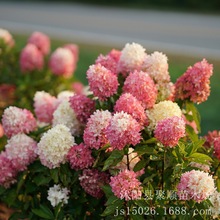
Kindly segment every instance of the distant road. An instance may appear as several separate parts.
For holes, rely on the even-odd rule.
[[[39,3],[22,3],[0,2],[0,27],[7,29],[13,32],[30,34],[31,32],[36,30],[44,32],[51,36],[65,39],[72,42],[80,42],[84,43],[108,45],[122,48],[128,42],[136,42],[142,44],[148,51],[156,50],[168,53],[182,54],[186,55],[203,57],[220,59],[220,16],[173,12],[164,12],[148,10],[135,10],[87,6],[78,4],[62,4],[54,3],[49,4]]]

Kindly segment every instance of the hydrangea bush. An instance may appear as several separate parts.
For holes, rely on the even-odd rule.
[[[86,74],[90,90],[85,92],[81,87],[77,93],[67,92],[54,96],[44,91],[37,91],[33,97],[33,112],[13,106],[5,109],[2,118],[2,126],[7,142],[0,155],[0,200],[14,209],[11,219],[70,219],[115,219],[119,220],[128,219],[138,220],[145,219],[209,219],[220,218],[220,131],[210,131],[206,136],[201,136],[200,119],[196,105],[207,100],[210,93],[210,78],[213,73],[213,66],[205,59],[188,68],[186,72],[173,83],[170,78],[168,67],[168,60],[165,54],[158,52],[147,54],[144,47],[136,43],[128,44],[120,51],[113,49],[106,55],[99,55],[93,65],[89,66]],[[54,74],[59,75],[61,70],[65,72],[64,77],[69,77],[69,69],[68,65],[63,69],[59,65],[71,60],[66,49],[55,51],[53,57],[56,61],[50,63],[53,68]],[[48,49],[39,46],[46,54]],[[38,34],[34,41],[38,42]]]

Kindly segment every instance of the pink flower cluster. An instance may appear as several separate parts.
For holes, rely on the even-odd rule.
[[[0,185],[1,185],[6,188],[9,188],[12,184],[16,182],[16,179],[18,172],[26,170],[28,165],[33,162],[36,158],[37,157],[36,152],[37,143],[31,138],[24,134],[16,134],[10,139],[8,141],[5,147],[5,151],[2,151],[0,155]]]
[[[77,94],[69,98],[70,105],[71,107],[74,111],[78,120],[83,124],[86,124],[88,119],[90,116],[95,110],[95,102],[89,98],[82,94]]]
[[[127,201],[132,200],[136,200],[141,198],[142,192],[142,188],[141,183],[137,178],[137,174],[133,171],[126,170],[122,171],[116,176],[110,178],[110,185],[115,196],[121,199],[125,199]]]
[[[80,184],[85,191],[87,193],[92,196],[96,198],[101,198],[104,194],[102,188],[101,190],[101,186],[105,185],[105,184],[109,183],[109,175],[103,172],[101,172],[96,169],[84,169],[81,176],[79,177],[80,183]]]
[[[37,147],[37,142],[35,141],[31,138],[24,134],[16,134],[18,135],[14,135],[11,139],[9,139],[7,144],[5,147],[5,151],[8,158],[9,159],[10,159],[13,165],[16,169],[17,171],[21,171],[26,170],[28,165],[30,164],[36,159],[37,155],[36,151]]]
[[[37,117],[37,118],[40,122],[51,123],[53,118],[53,114],[56,109],[57,105],[57,101],[56,97],[50,95],[50,94],[43,91],[39,91],[35,93],[34,100],[34,111]]]
[[[213,146],[215,139],[220,137],[220,131],[215,130],[213,131],[209,131],[207,135],[204,136],[204,137],[206,141],[204,145],[205,147],[209,148]]]
[[[219,137],[215,139],[214,142],[214,154],[218,159],[220,162],[220,137]]]
[[[84,169],[89,167],[93,164],[94,160],[94,159],[91,154],[92,153],[90,149],[85,145],[82,142],[81,144],[72,146],[69,151],[67,155],[67,160],[68,160],[70,164],[72,169],[79,170]]]
[[[120,96],[120,97],[116,102],[114,109],[115,112],[120,112],[122,111],[127,113],[131,115],[141,126],[142,127],[147,126],[148,124],[147,116],[143,107],[141,104],[132,94],[128,93],[125,93]]]
[[[106,136],[106,129],[109,124],[111,117],[112,117],[110,112],[108,110],[104,111],[97,110],[91,115],[87,122],[86,127],[84,131],[83,137],[85,144],[91,148],[93,148],[98,149],[102,147],[109,142]]]
[[[141,135],[140,133],[141,127],[137,121],[130,115],[126,113],[122,112],[118,112],[120,113],[115,113],[111,119],[109,124],[107,128],[106,129],[106,134],[107,138],[109,141],[112,148],[115,149],[121,150],[127,145],[131,144],[135,146],[135,145],[139,143],[141,139]]]
[[[121,52],[122,51],[114,50],[114,49],[112,50],[105,56],[101,54],[102,55],[99,55],[95,62],[97,64],[99,63],[100,64],[106,68],[107,69],[111,71],[112,73],[117,74],[118,63],[120,58]]]
[[[0,185],[6,188],[9,188],[11,185],[12,184],[16,182],[17,171],[13,165],[11,160],[7,158],[6,154],[3,151],[0,155]]]
[[[135,71],[130,73],[128,77],[126,79],[124,83],[123,90],[124,93],[129,93],[136,97],[142,104],[145,109],[147,109],[152,108],[156,101],[157,97],[157,89],[155,84],[151,77],[145,72],[140,71],[140,72],[135,70]]]
[[[94,95],[98,97],[102,101],[111,96],[114,95],[117,91],[119,83],[118,82],[117,76],[108,69],[103,66],[99,63],[98,64],[90,66],[87,72],[87,77],[89,84],[90,88]]]
[[[211,194],[212,195],[215,190],[215,188],[214,179],[208,173],[201,171],[195,170],[191,170],[193,171],[182,173],[180,181],[177,187],[178,191],[177,193],[181,201],[182,200],[188,200],[192,199],[199,203],[204,200],[208,198]]]
[[[175,93],[175,97],[178,99],[184,100],[185,99],[189,99],[193,102],[198,104],[203,102],[207,100],[207,99],[210,94],[210,77],[212,76],[213,72],[213,66],[210,64],[204,59],[200,62],[197,62],[193,67],[189,67],[185,73],[179,78],[177,80],[175,84],[175,89],[176,87]]]
[[[154,132],[156,138],[165,146],[173,147],[177,145],[180,138],[185,136],[185,123],[184,119],[177,116],[173,116],[173,117],[166,118],[162,120],[157,123],[156,128]]]
[[[33,115],[29,110],[25,109],[18,108],[18,107],[11,106],[6,109],[5,110],[2,117],[2,125],[6,136],[10,138],[10,137],[19,133],[24,133],[28,134],[30,132],[35,130],[37,125],[36,122],[36,120]]]
[[[20,67],[23,73],[28,72],[36,70],[42,70],[44,63],[44,59],[43,55],[34,44],[30,44],[29,42],[23,49],[20,56]]]
[[[57,48],[52,54],[50,58],[49,65],[50,68],[53,74],[58,75],[64,76],[66,78],[70,78],[72,75],[75,69],[76,61],[75,63],[74,57],[70,49],[64,48]]]
[[[39,32],[38,33],[37,31],[32,33],[28,40],[28,43],[31,44],[35,45],[38,49],[43,55],[47,55],[50,51],[50,40],[48,36],[46,34]]]

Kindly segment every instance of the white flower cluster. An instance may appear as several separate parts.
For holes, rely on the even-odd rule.
[[[54,127],[46,132],[42,137],[39,143],[38,144],[38,154],[42,164],[50,168],[54,168],[59,167],[61,163],[65,163],[66,161],[66,156],[71,146],[75,145],[75,141],[73,136],[71,134],[70,130],[65,125],[59,124]]]
[[[69,197],[68,195],[70,191],[66,188],[63,188],[59,185],[54,185],[54,186],[49,188],[48,192],[48,196],[47,199],[52,203],[50,204],[54,207],[58,205],[60,203],[67,204],[68,202]]]
[[[119,62],[119,67],[118,72],[124,72],[124,71],[128,72],[133,71],[136,69],[140,70],[145,58],[146,58],[145,48],[140,45],[141,44],[133,43],[131,44],[127,43],[121,52],[121,54]]]
[[[70,105],[69,101],[65,100],[63,100],[53,114],[53,120],[52,125],[55,126],[59,124],[62,124],[69,128],[72,135],[76,136],[80,134],[81,130],[81,123],[77,120],[76,115],[73,110],[70,106]]]

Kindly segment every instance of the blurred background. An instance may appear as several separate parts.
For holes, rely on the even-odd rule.
[[[27,44],[27,37],[34,31],[40,31],[50,36],[52,43],[52,52],[56,48],[67,43],[73,43],[79,45],[79,60],[75,73],[75,77],[86,85],[87,81],[85,75],[89,65],[93,64],[99,53],[106,54],[113,48],[121,50],[126,43],[136,42],[145,47],[147,54],[157,50],[164,53],[168,56],[170,73],[173,83],[181,75],[185,72],[188,67],[204,58],[214,65],[214,74],[211,79],[211,94],[208,100],[198,106],[202,120],[202,133],[204,134],[211,130],[220,130],[220,118],[219,114],[220,104],[220,88],[219,84],[220,78],[220,0],[214,0],[116,0],[111,0],[107,1],[99,0],[78,0],[53,1],[49,0],[45,1],[30,0],[22,1],[4,1],[0,0],[0,27],[9,30],[12,34],[16,42],[16,46],[21,49]]]

